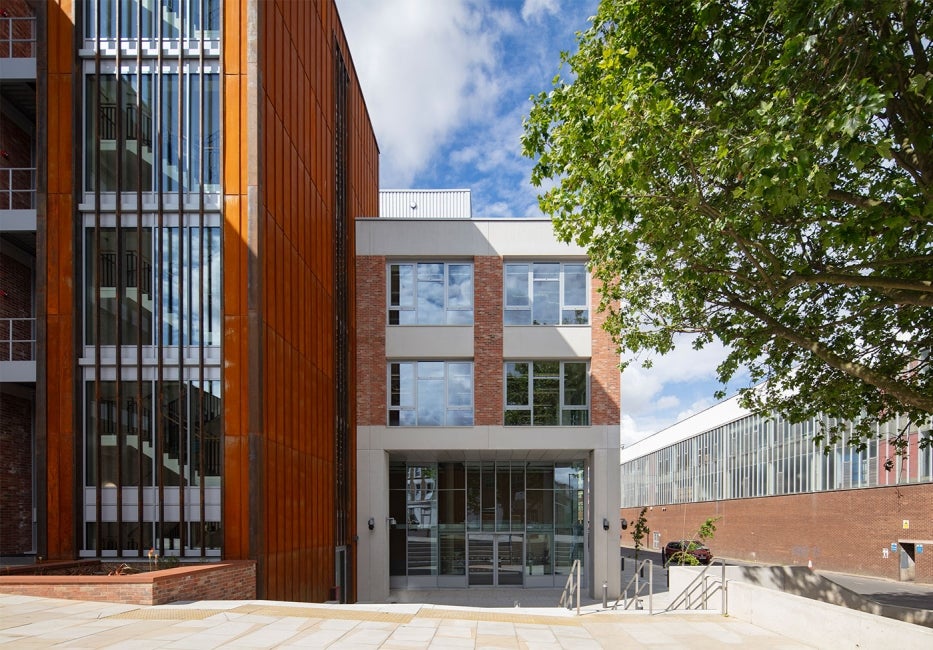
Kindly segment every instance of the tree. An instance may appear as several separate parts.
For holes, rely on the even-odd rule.
[[[644,506],[641,510],[634,524],[631,534],[634,544],[634,560],[637,566],[639,549],[642,548],[647,537],[650,533],[650,529],[647,524],[647,519],[646,514],[648,506]]]
[[[695,540],[685,540],[685,545],[678,551],[672,554],[667,560],[667,564],[673,563],[681,565],[689,565],[696,566],[700,564],[699,559],[691,552],[704,547],[705,547],[715,534],[716,528],[716,523],[722,517],[709,517],[698,528]]]
[[[731,2],[724,0],[603,0],[589,28],[578,35],[578,52],[561,54],[568,75],[555,77],[551,91],[536,96],[524,126],[523,151],[535,161],[531,182],[550,188],[538,197],[542,210],[553,218],[558,237],[587,247],[594,276],[602,281],[600,308],[607,311],[607,327],[630,362],[645,352],[669,353],[677,336],[691,334],[698,349],[718,338],[731,350],[716,372],[723,385],[743,366],[759,389],[742,389],[743,404],[761,411],[780,412],[796,423],[822,411],[833,422],[857,422],[849,442],[862,449],[878,424],[901,412],[917,425],[933,414],[933,234],[930,195],[933,176],[933,71],[929,65],[933,36],[933,3],[912,0]],[[818,439],[828,444],[836,441],[842,426],[832,425]]]

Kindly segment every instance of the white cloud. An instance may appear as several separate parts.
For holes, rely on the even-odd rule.
[[[522,19],[527,22],[531,22],[545,14],[554,15],[558,15],[560,9],[558,0],[525,0],[522,7],[521,12]]]
[[[513,28],[508,14],[468,0],[337,0],[341,18],[383,159],[391,162],[383,167],[382,187],[407,187],[446,143],[451,133],[493,110],[502,90],[497,49],[503,32]]]
[[[714,405],[717,401],[714,392],[722,387],[716,377],[716,368],[727,355],[727,349],[716,341],[699,351],[692,349],[690,337],[684,336],[679,339],[676,348],[665,356],[653,357],[653,366],[649,369],[641,368],[636,361],[626,369],[622,376],[622,433],[624,445],[643,438]],[[734,391],[747,380],[747,375],[739,372],[727,388],[730,393]]]

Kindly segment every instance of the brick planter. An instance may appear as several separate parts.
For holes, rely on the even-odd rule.
[[[115,576],[76,576],[16,575],[0,576],[0,593],[56,598],[143,605],[159,605],[177,601],[220,600],[250,600],[256,598],[256,566],[254,561],[231,561],[207,565],[187,566],[138,574]]]

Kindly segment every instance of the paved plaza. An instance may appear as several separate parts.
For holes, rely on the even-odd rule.
[[[717,614],[683,613],[648,616],[642,613],[602,611],[601,604],[584,606],[580,615],[558,607],[476,607],[413,603],[366,605],[329,605],[259,601],[206,601],[149,607],[5,595],[0,595],[0,643],[17,648],[170,648],[200,650],[212,648],[297,648],[410,649],[445,648],[588,649],[633,647],[646,648],[801,648],[810,647],[744,622]]]

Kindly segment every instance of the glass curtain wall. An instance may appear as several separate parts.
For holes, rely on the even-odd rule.
[[[779,416],[769,417],[752,414],[625,463],[621,466],[622,484],[622,507],[629,507],[785,495],[825,491],[876,487],[933,480],[933,447],[919,448],[919,429],[913,424],[905,455],[899,456],[888,441],[909,424],[897,416],[878,429],[878,437],[869,440],[865,448],[859,451],[848,445],[848,430],[826,453],[812,441],[821,429],[821,415],[799,423],[792,423]],[[928,422],[920,429],[928,435]]]
[[[77,401],[83,408],[83,523],[82,556],[148,558],[150,552],[187,557],[220,556],[222,449],[221,354],[222,275],[220,31],[222,4],[219,0],[91,0],[82,4],[79,49],[81,80],[77,109],[81,115],[77,136],[83,171],[79,206],[82,229],[75,248],[80,251],[82,371],[83,379]]]
[[[576,559],[585,560],[585,505],[584,462],[571,463],[459,462],[423,463],[391,462],[389,474],[390,541],[390,574],[395,585],[424,586],[510,585],[541,586],[562,584]]]

